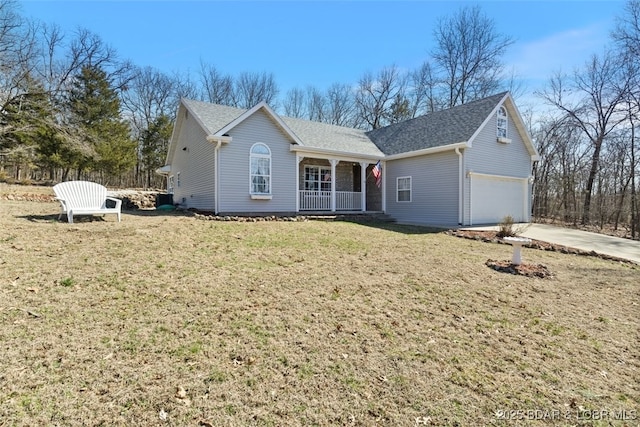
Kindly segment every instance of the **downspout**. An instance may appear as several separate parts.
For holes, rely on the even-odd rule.
[[[218,153],[222,143],[222,139],[218,139],[214,151],[214,165],[215,171],[214,178],[215,182],[214,184],[215,200],[215,204],[214,208],[216,216],[219,212],[219,201],[220,197],[219,192],[219,179],[220,175],[219,170],[219,157]]]
[[[458,156],[459,170],[458,178],[459,182],[458,189],[459,187],[458,214],[458,224],[463,226],[463,208],[464,192],[463,183],[464,185],[463,176],[463,156],[461,151],[459,147],[455,147],[455,152]]]
[[[215,214],[220,214],[220,198],[219,193],[220,187],[219,183],[220,177],[219,164],[220,166],[219,155],[219,151],[221,146],[223,142],[228,143],[232,141],[231,137],[227,135],[218,136],[214,135],[209,135],[211,136],[207,136],[207,141],[212,143],[216,143],[214,150],[214,191],[215,195],[214,208]]]

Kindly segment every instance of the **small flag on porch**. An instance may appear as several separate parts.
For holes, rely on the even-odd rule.
[[[378,161],[372,170],[372,173],[376,179],[376,184],[378,188],[380,188],[382,179],[381,170],[382,169],[380,161]]]

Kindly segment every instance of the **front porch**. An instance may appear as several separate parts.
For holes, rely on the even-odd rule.
[[[298,187],[297,210],[301,212],[383,212],[382,195],[382,188],[376,185],[376,180],[372,173],[375,163],[368,162],[298,156]]]
[[[362,192],[344,191],[335,191],[335,209],[332,209],[332,191],[323,191],[301,190],[299,193],[299,211],[306,211],[364,211],[362,203]]]

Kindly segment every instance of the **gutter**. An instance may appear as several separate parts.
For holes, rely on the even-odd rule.
[[[333,150],[318,148],[311,148],[307,146],[290,145],[290,151],[303,154],[317,154],[323,156],[322,158],[330,158],[333,156],[336,160],[358,162],[363,159],[375,161],[376,162],[385,157],[381,152],[379,155],[366,154]]]
[[[384,160],[393,160],[400,159],[425,155],[454,150],[461,148],[468,148],[469,144],[465,141],[463,142],[441,146],[423,149],[410,152],[402,153],[386,156],[385,155]]]

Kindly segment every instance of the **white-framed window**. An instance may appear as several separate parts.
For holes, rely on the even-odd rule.
[[[174,184],[175,186],[174,180],[174,176],[172,175],[171,174],[168,178],[167,193],[169,194],[173,194],[174,192]]]
[[[411,202],[412,198],[411,192],[412,192],[412,176],[408,176],[404,177],[397,177],[397,195],[396,202]]]
[[[176,187],[180,187],[181,185],[181,179],[180,177],[181,175],[179,171],[176,175]]]
[[[496,118],[497,134],[497,138],[508,138],[508,119],[507,112],[504,106],[502,106],[498,109]]]
[[[271,195],[271,153],[269,147],[262,143],[256,143],[251,147],[250,154],[250,194],[255,195]]]
[[[331,191],[331,167],[315,166],[305,165],[304,174],[304,190],[313,191]]]

